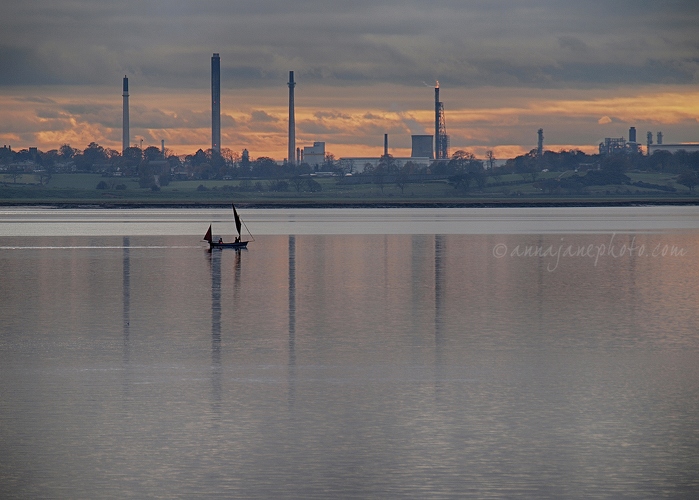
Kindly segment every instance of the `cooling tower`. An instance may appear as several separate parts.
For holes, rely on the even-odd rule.
[[[416,158],[425,158],[434,159],[433,150],[433,135],[412,135],[412,148],[411,157]]]

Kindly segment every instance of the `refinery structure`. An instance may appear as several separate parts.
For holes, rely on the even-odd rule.
[[[449,139],[446,130],[446,126],[443,103],[440,100],[439,92],[440,90],[439,83],[437,80],[434,92],[435,92],[435,159],[440,160],[449,158]]]
[[[637,139],[636,128],[632,126],[629,129],[628,141],[625,137],[613,138],[605,138],[599,145],[599,154],[605,156],[619,154],[642,154],[642,144]],[[699,143],[664,143],[663,134],[660,130],[656,134],[656,143],[653,142],[653,133],[649,130],[646,135],[646,154],[649,156],[658,151],[665,151],[670,153],[674,153],[679,151],[694,152],[699,151]]]

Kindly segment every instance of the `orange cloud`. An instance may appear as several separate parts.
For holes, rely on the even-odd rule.
[[[612,96],[609,91],[595,90],[584,91],[489,88],[450,88],[442,86],[441,98],[444,103],[451,151],[462,149],[483,157],[486,150],[493,150],[498,158],[512,157],[529,151],[536,146],[536,130],[544,127],[547,149],[578,149],[594,153],[600,137],[624,135],[629,125],[656,131],[663,127],[668,143],[698,140],[699,92],[678,86],[619,89]],[[389,151],[396,156],[409,156],[411,147],[410,134],[433,134],[434,123],[433,90],[422,86],[411,87],[388,85],[365,87],[305,87],[300,82],[296,90],[296,145],[300,147],[325,140],[327,150],[337,156],[379,156],[383,149],[383,133],[389,133]],[[16,149],[35,146],[42,150],[55,149],[66,143],[81,149],[92,141],[113,149],[121,149],[121,96],[118,84],[116,89],[69,87],[59,88],[5,89],[0,92],[0,142]],[[157,89],[142,90],[131,84],[131,142],[158,146],[163,138],[168,148],[179,155],[210,147],[210,96],[207,89],[177,91]],[[287,154],[288,90],[281,83],[279,88],[222,90],[222,146],[238,151],[247,148],[253,157],[267,156],[282,160]]]

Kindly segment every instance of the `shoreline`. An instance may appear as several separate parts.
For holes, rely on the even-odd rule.
[[[580,199],[560,199],[545,200],[541,199],[501,200],[448,201],[440,202],[358,202],[354,201],[342,202],[321,201],[317,202],[280,200],[275,202],[265,201],[234,201],[237,207],[267,209],[312,208],[316,209],[359,208],[524,208],[583,207],[620,207],[655,206],[699,206],[699,199],[687,199],[679,200],[663,199],[657,200],[636,198],[628,200]],[[102,209],[187,208],[198,209],[229,208],[232,202],[182,202],[178,201],[166,202],[127,202],[123,203],[105,202],[66,201],[58,202],[22,202],[0,201],[0,207],[8,208],[15,207],[42,207],[60,209]]]

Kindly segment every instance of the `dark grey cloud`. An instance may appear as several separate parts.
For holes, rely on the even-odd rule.
[[[239,1],[149,0],[112,2],[105,0],[30,0],[5,4],[0,21],[0,85],[78,84],[107,85],[127,74],[150,87],[206,87],[211,52],[221,53],[224,87],[248,87],[278,85],[292,68],[300,81],[340,85],[386,82],[419,85],[421,81],[438,79],[452,85],[594,86],[615,83],[698,83],[697,69],[699,9],[695,0],[646,1],[498,0],[437,0],[429,2],[411,0],[335,1],[308,0],[294,1],[247,0]]]
[[[273,116],[262,110],[255,110],[251,112],[251,121],[261,123],[272,123],[280,121],[278,118]]]

